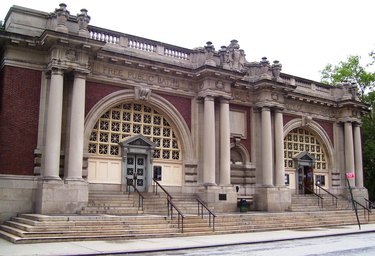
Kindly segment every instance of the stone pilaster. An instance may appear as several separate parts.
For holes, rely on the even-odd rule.
[[[347,173],[351,173],[355,171],[354,153],[353,140],[353,133],[352,122],[345,122],[344,127],[345,148],[345,172]],[[353,188],[355,186],[354,181],[353,179],[349,179],[350,184]]]
[[[204,99],[204,134],[203,138],[204,142],[203,147],[204,158],[203,175],[203,181],[204,185],[213,186],[211,185],[216,185],[215,176],[215,123],[214,98],[211,96],[206,96]]]
[[[60,180],[59,174],[60,158],[61,136],[62,113],[63,97],[63,71],[58,69],[53,69],[51,74],[51,78],[49,91],[48,95],[47,116],[45,146],[44,155],[43,180]]]
[[[273,186],[272,167],[273,160],[272,157],[272,138],[271,121],[271,117],[270,108],[268,107],[263,107],[262,110],[261,115],[262,137],[261,135],[262,141],[262,145],[261,149],[262,155],[262,182],[264,186]]]
[[[276,109],[275,112],[275,185],[278,186],[285,186],[285,182],[284,178],[285,174],[284,165],[284,149],[283,142],[284,144],[283,129],[283,117],[282,110],[280,109]]]
[[[84,141],[84,120],[85,98],[85,88],[86,84],[85,75],[77,72],[74,75],[74,79],[72,95],[71,108],[69,135],[69,151],[67,165],[67,177],[65,177],[65,181],[83,181],[82,176],[83,147]]]
[[[231,184],[230,175],[230,133],[229,100],[225,99],[221,99],[220,102],[220,186],[226,186]]]
[[[363,188],[363,171],[362,152],[361,133],[360,125],[358,124],[354,124],[354,147],[355,167],[355,186],[358,188]]]

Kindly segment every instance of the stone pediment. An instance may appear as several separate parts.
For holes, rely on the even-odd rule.
[[[152,149],[156,147],[156,144],[145,137],[145,136],[141,135],[137,135],[128,138],[118,143],[125,148],[128,147],[135,147],[150,148]]]
[[[303,151],[293,157],[293,159],[301,165],[310,165],[315,163],[315,158],[310,154],[306,151]]]

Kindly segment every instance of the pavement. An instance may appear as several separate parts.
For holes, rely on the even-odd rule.
[[[185,249],[202,248],[233,245],[263,243],[301,239],[354,234],[375,232],[375,224],[362,224],[360,230],[357,225],[316,228],[310,228],[294,230],[284,230],[220,235],[194,236],[165,238],[138,239],[130,240],[92,241],[65,242],[47,243],[23,244],[14,244],[0,238],[0,255],[8,256],[33,255],[107,255],[133,253],[140,253],[180,250]]]

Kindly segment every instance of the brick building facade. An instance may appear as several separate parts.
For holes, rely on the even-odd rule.
[[[292,194],[308,193],[316,181],[332,193],[344,195],[346,191],[346,174],[355,174],[350,180],[357,198],[367,197],[367,191],[363,186],[360,120],[367,107],[357,99],[355,88],[346,84],[334,87],[281,72],[281,64],[277,61],[262,60],[249,62],[236,39],[217,50],[211,42],[193,50],[89,25],[90,18],[85,8],[76,16],[70,15],[65,5],[61,4],[52,14],[13,5],[9,11],[0,34],[1,53],[0,86],[0,212],[2,221],[18,213],[73,213],[87,205],[89,191],[126,191],[128,179],[142,192],[152,191],[154,177],[170,191],[195,194],[217,211],[229,212],[235,210],[238,196],[250,195],[254,197],[253,210],[270,211],[285,211],[290,207]]]

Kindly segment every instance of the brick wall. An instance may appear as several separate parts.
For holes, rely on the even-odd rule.
[[[86,114],[90,111],[95,104],[104,97],[112,93],[124,89],[121,87],[97,83],[88,81],[86,84],[86,95],[85,110]]]
[[[163,94],[158,94],[161,96],[171,103],[179,112],[182,116],[190,129],[191,129],[191,99],[189,98],[174,96]]]
[[[313,120],[318,123],[327,134],[332,144],[334,144],[333,127],[333,122],[332,122],[316,119]],[[289,122],[294,119],[301,119],[301,117],[297,116],[289,115],[285,115],[284,113],[283,118],[284,126]]]
[[[5,66],[0,72],[0,136],[0,174],[33,175],[34,159],[34,150],[37,144],[39,109],[41,81],[41,72],[22,68],[12,67]]]
[[[334,144],[333,127],[333,122],[326,121],[315,119],[313,120],[316,121],[324,130],[327,134],[332,144],[333,146]]]

